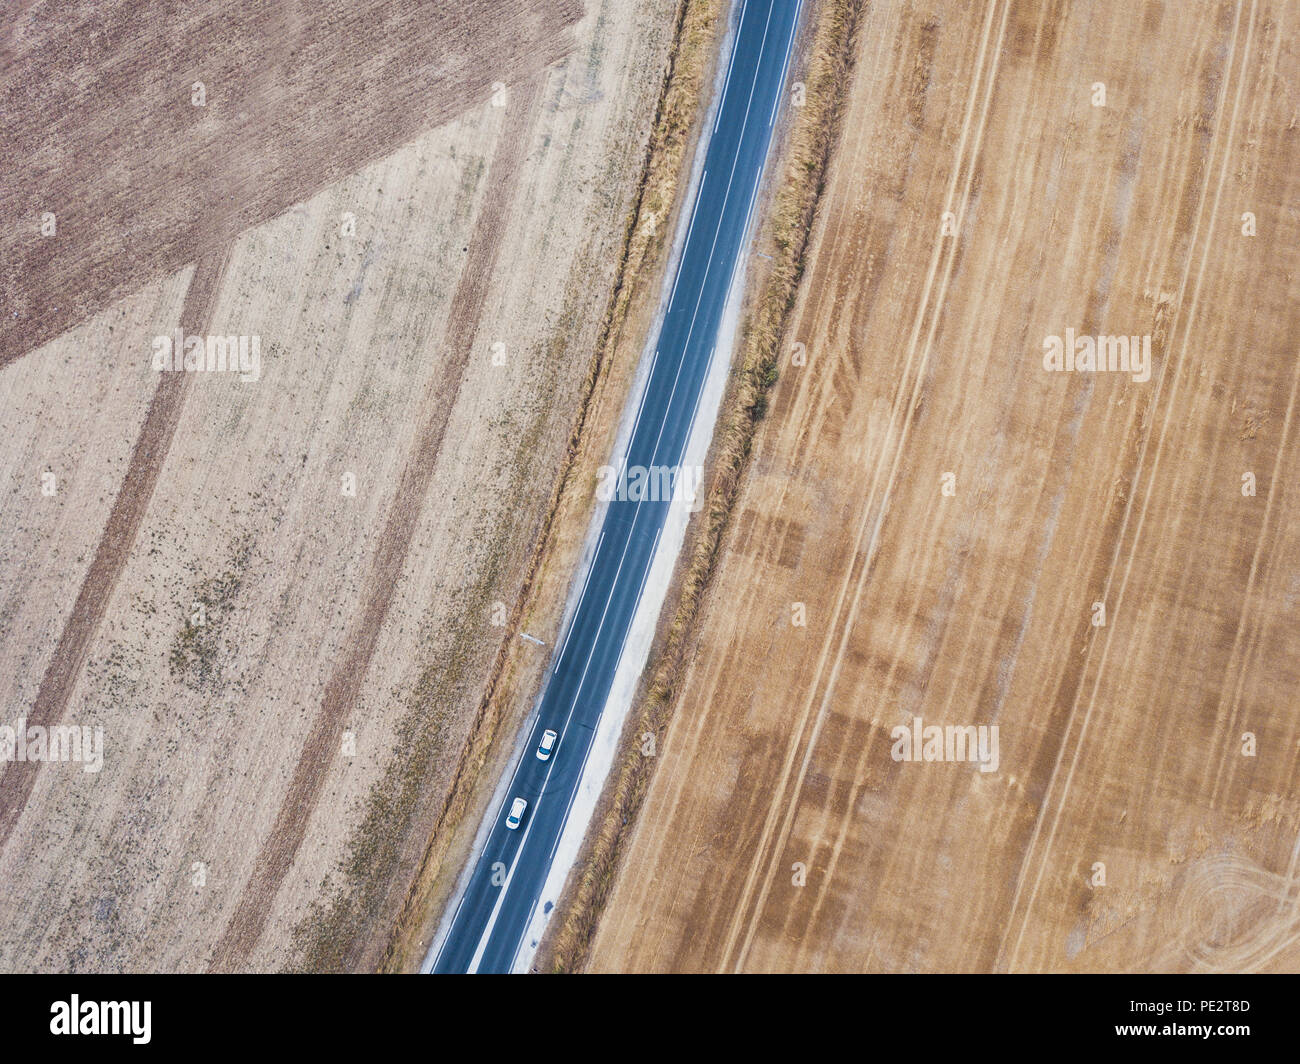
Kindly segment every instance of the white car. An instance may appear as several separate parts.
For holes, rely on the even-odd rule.
[[[521,797],[515,797],[505,821],[506,827],[510,830],[514,830],[518,829],[525,813],[528,805],[527,801]]]
[[[549,730],[544,731],[536,755],[537,759],[543,762],[549,760],[554,749],[558,738],[557,733],[553,730]]]

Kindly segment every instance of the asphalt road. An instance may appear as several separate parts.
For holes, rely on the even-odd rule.
[[[432,968],[436,972],[505,972],[511,968],[551,866],[670,505],[665,498],[611,500],[573,620],[552,663],[529,745],[513,770],[513,780]],[[632,485],[636,468],[677,467],[684,452],[713,353],[727,295],[740,257],[782,93],[801,0],[745,0],[736,29],[725,85],[648,382],[624,460]],[[528,808],[519,829],[508,830],[504,820],[515,795],[528,799]],[[554,754],[544,763],[534,755],[543,732],[549,728],[560,734]]]

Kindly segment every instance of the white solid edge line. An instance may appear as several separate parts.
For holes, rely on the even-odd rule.
[[[715,119],[715,123],[712,133],[717,134],[723,110],[722,104],[725,100],[738,48],[733,44],[727,74],[719,101],[718,113]],[[748,0],[744,0],[741,13],[737,22],[736,35],[737,43],[740,36],[740,29],[743,24]]]
[[[794,29],[791,34],[787,47],[778,86],[778,91],[775,97],[768,125],[770,129],[773,124],[784,91],[790,56],[793,44],[797,36],[797,31],[799,16],[803,0],[798,0],[793,20]]]

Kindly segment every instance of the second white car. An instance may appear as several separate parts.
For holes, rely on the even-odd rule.
[[[554,750],[558,737],[556,731],[547,729],[543,734],[538,749],[537,747],[536,756],[540,761],[548,761]]]

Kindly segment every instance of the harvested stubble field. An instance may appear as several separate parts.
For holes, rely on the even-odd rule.
[[[1300,290],[1300,6],[1275,0],[1211,3],[899,3],[857,4],[855,73],[767,418],[761,425],[643,804],[587,960],[592,970],[1247,970],[1300,968],[1300,624],[1300,449],[1298,442]],[[1070,329],[1078,336],[1150,336],[1151,372],[1048,372],[1044,340]],[[916,717],[926,726],[997,726],[999,764],[895,759]]]
[[[519,591],[563,465],[610,298],[674,32],[677,0],[492,0],[258,5],[230,1],[178,11],[174,4],[25,3],[8,13],[0,43],[3,138],[0,408],[7,439],[0,465],[0,722],[103,728],[103,770],[13,761],[0,768],[0,969],[92,971],[374,967],[381,963],[455,776],[503,641],[517,633]],[[174,332],[259,338],[257,381],[227,372],[154,372],[153,338]]]

